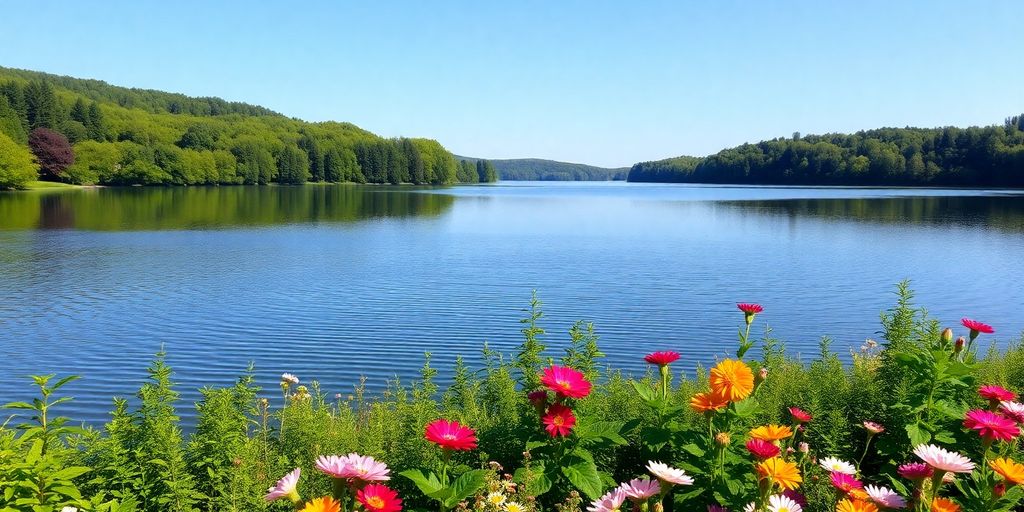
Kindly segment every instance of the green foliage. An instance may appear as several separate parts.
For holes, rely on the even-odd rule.
[[[629,168],[605,168],[581,164],[570,163],[539,159],[496,159],[490,161],[494,168],[498,179],[509,181],[525,180],[534,181],[600,181],[625,180]],[[475,164],[480,159],[455,156],[475,171]],[[476,179],[465,179],[460,178],[459,182],[470,182]]]
[[[31,152],[25,147],[18,144],[5,134],[0,133],[0,189],[11,188],[22,188],[30,181],[37,180],[39,169]]]

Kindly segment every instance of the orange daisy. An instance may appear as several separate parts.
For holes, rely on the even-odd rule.
[[[931,512],[958,512],[961,510],[960,506],[952,501],[945,498],[935,498],[930,505]]]
[[[690,405],[693,410],[699,413],[721,410],[728,405],[728,401],[712,393],[697,393],[691,398]]]
[[[794,490],[802,483],[802,478],[795,463],[788,462],[779,457],[775,457],[764,460],[757,466],[757,471],[760,479],[767,479],[785,489]]]
[[[726,359],[717,364],[710,372],[710,384],[712,392],[725,400],[738,401],[745,399],[752,393],[754,386],[754,375],[749,366],[739,360]]]
[[[307,503],[301,512],[340,512],[340,503],[329,496],[327,497],[317,498]]]
[[[869,501],[844,499],[836,505],[836,512],[878,512],[878,507]]]
[[[1019,485],[1024,483],[1024,465],[1007,458],[999,458],[989,462],[990,467],[1004,479],[1008,483],[1014,485]]]
[[[770,442],[786,439],[793,435],[792,429],[788,426],[782,426],[771,424],[758,427],[750,431],[750,438],[759,439]]]
[[[870,500],[870,496],[864,489],[858,488],[853,488],[846,494],[850,497],[856,500],[866,501]]]

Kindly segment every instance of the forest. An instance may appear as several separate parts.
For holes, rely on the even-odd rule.
[[[498,179],[512,181],[598,181],[625,180],[629,168],[604,168],[584,164],[570,163],[550,160],[526,158],[527,159],[495,159],[490,161],[497,171]],[[468,157],[456,157],[473,163],[479,159]]]
[[[439,185],[497,180],[497,174],[487,161],[459,161],[436,140],[420,138],[383,138],[349,123],[333,122],[312,123],[289,118],[262,107],[214,98],[196,98],[174,93],[118,87],[100,81],[58,76],[39,72],[0,68],[0,188],[21,188],[36,179],[86,185],[230,185],[299,184],[307,182],[402,183]]]
[[[848,134],[802,135],[797,132],[791,137],[740,145],[703,158],[686,156],[635,164],[629,171],[628,181],[792,185],[943,186],[966,187],[1024,187],[1024,114],[1006,118],[1002,124],[983,127],[903,128],[885,128]]]

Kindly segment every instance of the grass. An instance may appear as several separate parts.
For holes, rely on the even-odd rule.
[[[25,190],[41,190],[64,189],[70,189],[83,188],[79,185],[69,184],[66,183],[43,181],[31,181],[26,183]]]

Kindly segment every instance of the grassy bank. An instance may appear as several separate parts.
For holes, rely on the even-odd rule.
[[[969,340],[957,341],[913,304],[909,290],[901,286],[897,305],[882,315],[883,336],[857,349],[848,365],[824,340],[814,360],[795,360],[758,320],[754,308],[739,314],[740,340],[709,368],[676,361],[670,353],[648,355],[651,371],[635,378],[603,365],[595,331],[580,322],[568,333],[573,343],[562,353],[547,352],[539,301],[523,321],[523,343],[513,355],[484,349],[482,368],[471,368],[458,360],[453,384],[441,390],[428,357],[417,379],[394,383],[380,396],[367,396],[357,384],[351,395],[325,396],[312,376],[283,376],[280,390],[256,389],[250,370],[233,387],[204,389],[194,433],[183,437],[176,412],[180,408],[170,369],[159,354],[132,404],[115,398],[110,422],[102,429],[80,429],[59,416],[61,398],[57,377],[36,380],[43,394],[36,404],[13,404],[19,416],[0,430],[0,479],[8,488],[0,498],[0,510],[58,510],[69,504],[85,510],[220,510],[336,510],[329,504],[306,504],[315,497],[334,496],[345,510],[392,511],[393,499],[371,500],[365,494],[379,489],[358,478],[328,476],[330,468],[352,469],[335,459],[317,461],[318,457],[359,452],[388,465],[390,480],[377,482],[397,491],[405,509],[573,512],[590,505],[597,511],[625,509],[674,511],[741,510],[750,502],[758,510],[777,510],[785,487],[790,500],[807,500],[802,510],[879,510],[860,485],[882,486],[920,510],[930,509],[933,495],[958,502],[966,510],[1010,510],[1024,492],[984,462],[1001,457],[1019,459],[1018,428],[1008,412],[996,413],[1012,440],[987,439],[964,423],[970,412],[999,407],[977,393],[980,385],[1000,385],[1010,392],[1024,390],[1024,340],[1016,340],[1003,350],[989,349],[992,337],[982,328],[955,327]],[[904,479],[899,466],[921,460],[913,449],[931,444],[971,457],[978,467],[946,484]],[[473,446],[445,445],[469,437],[434,438],[427,426],[443,418],[472,428]],[[661,491],[631,504],[615,487],[645,474]],[[850,467],[854,482],[845,491],[832,484],[840,474],[819,464],[831,456]],[[267,489],[299,467],[296,496],[285,481],[279,500],[267,502]],[[672,473],[648,461],[660,461],[685,473]]]

